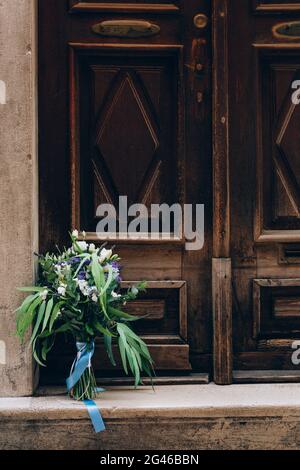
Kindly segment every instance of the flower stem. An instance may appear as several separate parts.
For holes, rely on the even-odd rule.
[[[97,388],[95,376],[92,367],[88,367],[83,373],[79,380],[74,386],[71,392],[71,396],[76,400],[90,400],[95,398],[97,394]]]

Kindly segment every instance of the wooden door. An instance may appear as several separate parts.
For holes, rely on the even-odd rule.
[[[40,247],[43,252],[66,242],[67,232],[71,227],[87,231],[89,239],[99,244],[95,231],[97,222],[96,207],[103,203],[117,204],[118,197],[126,195],[129,203],[205,204],[205,245],[201,251],[186,251],[183,238],[151,241],[146,238],[138,241],[116,240],[112,241],[123,260],[123,278],[126,282],[147,279],[149,287],[146,295],[131,306],[132,310],[149,316],[137,325],[138,332],[144,336],[154,358],[158,374],[201,372],[209,372],[211,365],[211,241],[211,83],[210,0],[175,1],[163,0],[120,2],[61,0],[39,0],[39,118],[40,192]],[[74,352],[65,347],[54,351],[44,381],[63,376]],[[104,353],[102,344],[98,341],[95,357],[96,372],[100,375],[113,373]],[[128,22],[138,22],[138,29],[128,27]],[[207,26],[204,17],[194,17],[199,14],[206,14]],[[119,365],[114,371],[120,374]]]
[[[295,34],[296,25],[288,25],[300,18],[300,1],[229,0],[227,4],[228,55],[229,137],[230,203],[231,233],[230,252],[233,270],[232,288],[233,300],[233,341],[235,380],[299,380],[299,366],[292,364],[292,342],[300,336],[300,141],[300,106],[293,104],[292,99],[300,72],[299,34]]]

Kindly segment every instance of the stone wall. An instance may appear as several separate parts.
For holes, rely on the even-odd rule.
[[[0,3],[0,103],[1,127],[0,150],[0,263],[0,396],[31,395],[33,386],[33,368],[31,354],[28,348],[20,347],[18,339],[15,335],[15,310],[24,295],[16,291],[16,286],[32,284],[35,270],[33,252],[37,250],[38,231],[37,190],[37,155],[36,68],[36,9],[35,0],[5,0]]]

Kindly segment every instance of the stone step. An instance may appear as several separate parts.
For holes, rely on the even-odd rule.
[[[107,430],[99,434],[95,434],[88,416],[85,406],[66,397],[62,389],[54,389],[52,395],[35,397],[0,398],[0,449],[47,449],[148,450],[189,450],[212,449],[300,449],[300,384],[267,384],[235,385],[223,387],[212,384],[206,385],[175,385],[157,386],[154,391],[149,387],[142,387],[136,390],[131,387],[108,387],[96,401],[106,422]]]

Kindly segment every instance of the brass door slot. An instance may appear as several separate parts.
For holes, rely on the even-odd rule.
[[[112,20],[108,21],[104,21],[100,23],[94,24],[91,28],[94,33],[101,36],[113,37],[130,38],[138,38],[152,36],[157,34],[160,32],[160,28],[158,25],[151,23],[147,21],[135,20]]]

